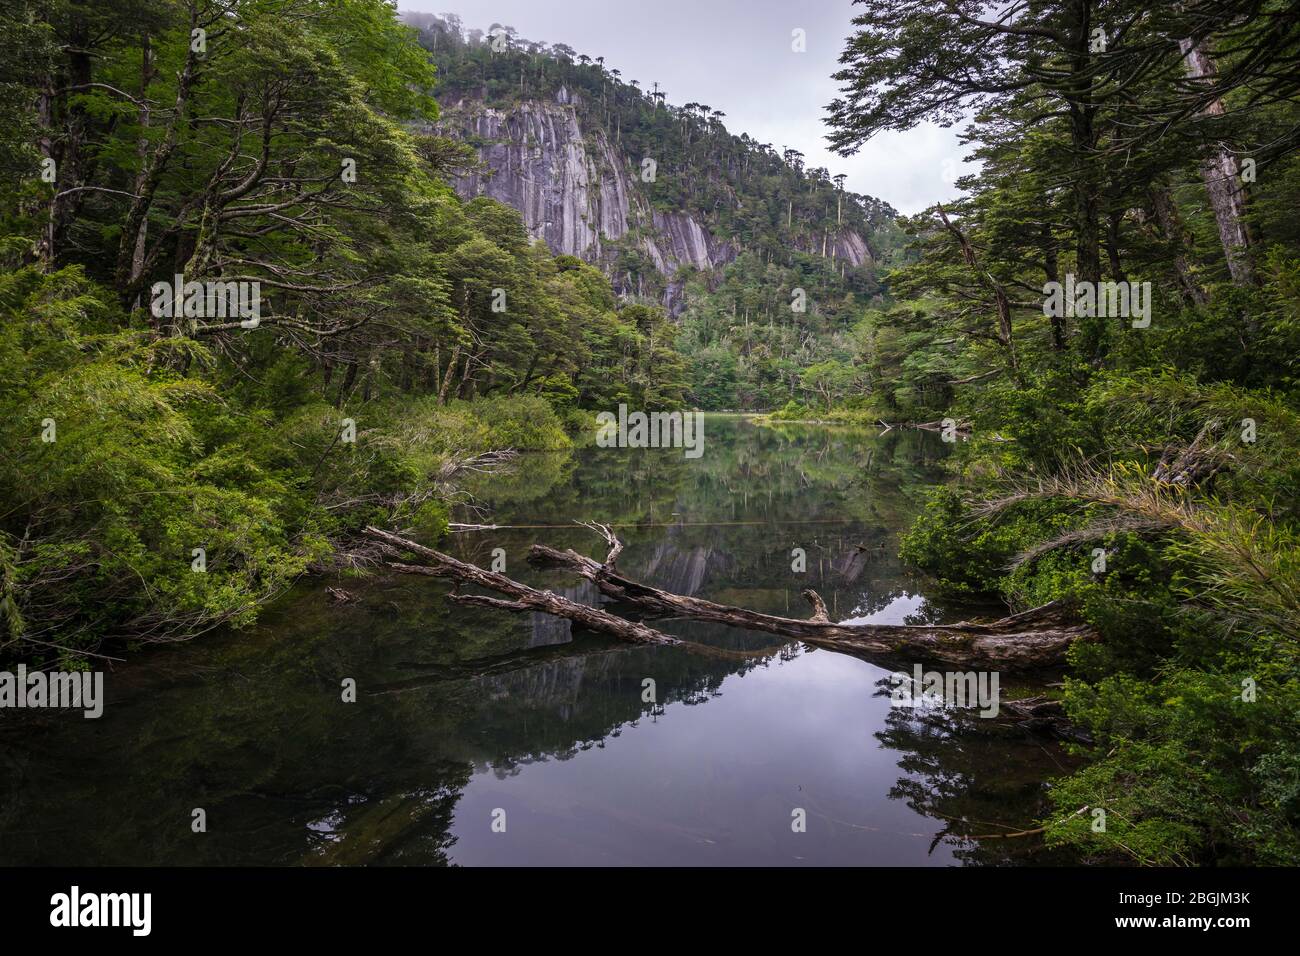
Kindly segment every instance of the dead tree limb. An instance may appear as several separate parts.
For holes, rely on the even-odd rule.
[[[659,617],[681,617],[778,635],[827,649],[878,660],[932,662],[1002,670],[1023,670],[1064,664],[1066,650],[1074,641],[1093,639],[1092,629],[1071,619],[1065,608],[1054,603],[987,623],[967,622],[943,625],[842,624],[830,622],[823,599],[810,589],[803,593],[815,612],[810,620],[786,618],[663,591],[623,578],[609,565],[573,552],[534,544],[528,559],[533,566],[570,571],[589,580],[611,601]],[[568,619],[589,629],[635,643],[681,645],[731,656],[754,656],[772,651],[739,652],[686,644],[648,626],[522,584],[503,575],[478,568],[394,534],[371,527],[365,533],[391,546],[394,556],[401,552],[419,554],[429,565],[387,562],[396,571],[440,577],[494,591],[512,600],[454,593],[448,597],[455,602],[512,611],[539,611]],[[596,526],[616,559],[623,546],[608,526]]]
[[[1088,626],[1071,619],[1066,607],[1054,603],[987,623],[965,622],[943,625],[840,624],[829,621],[823,600],[811,588],[802,593],[814,608],[814,618],[804,620],[781,617],[660,590],[627,579],[600,562],[567,549],[562,551],[543,545],[533,545],[528,561],[536,567],[571,571],[593,582],[602,593],[616,602],[659,616],[675,616],[775,634],[829,649],[878,658],[929,661],[1006,670],[1040,668],[1064,664],[1066,651],[1074,641],[1095,636]]]
[[[1093,737],[1082,729],[1070,724],[1063,701],[1041,695],[1017,700],[1003,700],[999,702],[1000,715],[1012,719],[1021,730],[1047,734],[1062,739],[1090,745],[1094,743]]]
[[[608,635],[633,644],[677,646],[694,653],[730,660],[746,660],[774,655],[780,647],[746,650],[722,648],[681,640],[650,627],[571,600],[550,591],[537,590],[499,573],[488,571],[394,534],[368,526],[364,533],[382,542],[390,556],[412,551],[432,563],[420,565],[399,561],[385,561],[387,566],[398,572],[450,579],[457,585],[471,584],[506,595],[513,600],[454,591],[447,596],[452,603],[509,611],[514,613],[536,611],[567,619],[591,631]],[[613,538],[613,532],[606,528],[608,535]]]
[[[427,566],[387,560],[386,565],[396,571],[450,579],[460,584],[472,584],[509,596],[511,600],[452,592],[447,599],[459,604],[490,607],[514,612],[539,611],[571,620],[590,630],[607,634],[632,643],[671,645],[680,644],[679,640],[643,624],[626,620],[573,601],[548,591],[540,591],[518,582],[502,574],[485,570],[386,531],[368,526],[364,533],[385,543],[398,552],[413,552],[432,562]]]

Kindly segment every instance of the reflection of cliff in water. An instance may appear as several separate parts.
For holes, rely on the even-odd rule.
[[[675,593],[691,596],[698,594],[706,581],[727,577],[737,563],[734,558],[705,545],[681,546],[676,539],[681,528],[670,528],[664,539],[654,546],[645,564],[644,579]]]
[[[841,618],[860,617],[882,610],[900,597],[914,593],[920,584],[898,563],[888,531],[856,528],[851,521],[833,531],[809,531],[796,527],[757,531],[749,527],[747,539],[725,528],[716,529],[676,526],[663,529],[661,538],[652,545],[638,546],[635,531],[628,535],[632,541],[618,565],[632,578],[675,593],[696,596],[707,590],[721,600],[770,613],[802,617],[808,612],[799,592],[810,587],[822,595],[833,613]],[[804,572],[792,571],[795,547],[803,549]]]
[[[572,637],[572,624],[569,620],[537,612],[533,612],[528,615],[529,634],[526,647],[533,648],[567,643]],[[600,593],[592,582],[583,580],[572,587],[551,588],[555,593],[572,601],[595,607],[600,606]]]

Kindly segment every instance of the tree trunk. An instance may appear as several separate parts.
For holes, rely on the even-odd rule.
[[[1197,279],[1187,257],[1192,245],[1191,235],[1180,216],[1168,189],[1162,186],[1154,186],[1150,191],[1152,211],[1163,237],[1175,247],[1172,259],[1175,270],[1186,297],[1194,305],[1204,305],[1209,299]]]
[[[45,131],[41,139],[42,152],[47,157],[55,159],[55,193],[50,204],[48,220],[38,241],[38,257],[46,271],[54,269],[57,257],[66,243],[67,235],[84,202],[85,193],[79,189],[87,183],[89,162],[84,149],[89,121],[83,107],[74,104],[69,96],[57,88],[62,79],[57,73],[48,78],[48,88],[41,94],[38,115]],[[69,40],[67,48],[67,87],[74,95],[84,91],[91,81],[93,72],[89,30],[82,8],[85,3],[75,3],[70,7]],[[63,124],[61,133],[53,128],[61,116]]]
[[[1040,227],[1040,240],[1043,252],[1043,265],[1046,282],[1060,283],[1059,261],[1057,245],[1050,222],[1044,221]],[[1058,352],[1064,351],[1066,339],[1064,310],[1052,310],[1063,314],[1052,314],[1050,318],[1053,349]]]
[[[1014,372],[1018,367],[1011,320],[1011,308],[1010,301],[1004,286],[980,265],[973,247],[965,234],[950,221],[942,205],[937,203],[936,208],[943,225],[957,240],[964,260],[978,281],[993,293],[998,323],[997,339],[1006,351],[1010,367]]]
[[[1095,106],[1092,95],[1095,76],[1092,50],[1093,4],[1086,0],[1068,5],[1074,16],[1068,39],[1071,56],[1069,83],[1066,88],[1070,125],[1074,175],[1074,222],[1076,238],[1076,270],[1078,279],[1093,282],[1101,281],[1099,238],[1099,162],[1096,155]]]
[[[154,76],[153,55],[150,35],[146,32],[141,39],[141,79],[138,114],[141,131],[137,146],[137,160],[142,171],[145,167],[147,160],[149,143],[147,132],[151,124],[151,111],[148,105],[149,88]],[[147,217],[140,227],[132,259],[131,274],[136,277],[143,272],[146,259],[148,228]],[[157,329],[157,319],[149,312],[149,322]],[[132,307],[139,308],[141,304],[141,298],[138,293]],[[140,188],[141,182],[137,179],[136,188]]]
[[[135,269],[137,245],[164,174],[178,143],[180,126],[185,122],[191,93],[199,68],[199,56],[191,42],[177,80],[177,90],[171,114],[161,141],[149,154],[135,185],[134,196],[123,221],[115,269],[115,282],[124,303],[129,306],[146,277]],[[191,32],[199,23],[197,6],[190,10],[189,27]]]
[[[811,589],[802,592],[815,611],[809,620],[786,618],[667,592],[631,581],[617,573],[614,566],[623,546],[608,526],[590,525],[604,535],[610,549],[604,564],[573,552],[534,544],[528,559],[534,566],[571,571],[593,582],[605,597],[648,614],[686,618],[768,633],[868,659],[892,662],[931,662],[1004,670],[1022,670],[1062,665],[1072,642],[1095,639],[1091,628],[1072,620],[1060,605],[1048,605],[988,623],[964,622],[948,625],[837,624],[829,620],[823,600]],[[637,643],[684,644],[647,626],[537,590],[372,526],[365,533],[387,544],[395,555],[404,552],[419,554],[429,565],[388,562],[394,570],[446,578],[504,593],[514,600],[453,594],[452,601],[514,611],[540,611],[573,620],[582,626]]]
[[[353,387],[358,371],[358,361],[354,358],[348,364],[348,368],[335,401],[335,408],[341,408],[345,400],[349,395]]]
[[[1244,185],[1239,181],[1236,160],[1226,145],[1220,142],[1211,145],[1201,162],[1201,172],[1215,217],[1220,239],[1232,281],[1238,285],[1253,285],[1255,280],[1250,255],[1250,239],[1246,222],[1246,194]],[[1185,58],[1187,75],[1194,80],[1212,83],[1217,73],[1216,65],[1203,40],[1194,44],[1190,38],[1179,42]],[[1201,113],[1207,116],[1223,116],[1224,108],[1220,99],[1214,99]]]
[[[438,393],[437,403],[441,406],[446,404],[447,396],[451,386],[459,357],[460,349],[460,345],[456,344],[453,348],[449,362]]]

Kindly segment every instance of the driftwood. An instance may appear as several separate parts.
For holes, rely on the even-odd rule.
[[[930,431],[942,431],[945,427],[943,419],[929,422],[917,423],[910,426],[916,429]],[[958,422],[954,421],[953,428],[956,434],[968,435],[973,434],[973,429],[969,422]]]
[[[472,584],[509,596],[512,600],[455,592],[449,594],[448,599],[457,604],[487,607],[515,612],[539,611],[571,620],[590,630],[607,634],[632,643],[674,645],[681,641],[640,623],[629,621],[568,599],[548,591],[539,591],[499,573],[485,570],[386,531],[368,526],[364,533],[385,543],[397,551],[413,552],[434,563],[427,566],[393,561],[385,563],[396,571],[450,579],[459,584]]]
[[[964,622],[942,625],[839,624],[830,620],[823,599],[809,588],[802,593],[815,612],[808,620],[785,618],[660,590],[629,580],[618,573],[615,565],[623,546],[609,526],[586,525],[604,536],[610,549],[604,564],[574,552],[534,544],[528,562],[538,567],[571,571],[593,582],[613,602],[656,617],[681,617],[769,633],[822,648],[878,660],[940,663],[1003,671],[1043,668],[1062,665],[1069,645],[1095,637],[1089,627],[1071,619],[1065,607],[1054,603],[990,622]],[[453,602],[516,612],[539,611],[568,619],[583,627],[633,643],[682,645],[686,643],[643,624],[524,585],[501,574],[484,570],[391,533],[370,527],[365,532],[389,546],[396,557],[402,552],[417,554],[432,563],[425,566],[390,560],[387,565],[397,571],[451,579],[459,584],[472,584],[508,596],[511,600],[453,592],[449,597]],[[739,652],[708,649],[713,653],[750,657],[771,651]]]
[[[690,651],[717,658],[741,660],[767,656],[776,653],[779,647],[748,651],[719,648],[680,640],[650,627],[565,598],[550,591],[537,590],[499,573],[485,570],[381,529],[366,527],[365,533],[381,542],[389,555],[413,552],[432,562],[428,566],[386,560],[387,566],[399,572],[451,579],[456,585],[471,584],[509,596],[512,600],[462,593],[454,589],[448,596],[449,601],[463,605],[485,607],[519,613],[536,611],[567,619],[591,631],[602,633],[633,644],[679,646]]]
[[[806,620],[781,617],[658,590],[618,575],[615,562],[623,547],[611,529],[602,525],[587,525],[605,537],[610,549],[604,564],[570,550],[561,551],[542,545],[533,545],[528,562],[539,567],[571,571],[593,582],[603,594],[615,601],[660,616],[676,616],[776,634],[818,646],[868,656],[936,662],[1012,670],[1063,665],[1067,648],[1076,640],[1093,637],[1090,628],[1072,619],[1064,605],[1050,604],[988,623],[963,622],[947,625],[839,624],[830,621],[823,599],[810,588],[801,593],[813,608],[813,616]]]
[[[1217,434],[1223,431],[1223,421],[1213,418],[1202,427],[1190,445],[1175,443],[1165,448],[1152,474],[1154,480],[1184,487],[1205,486],[1221,471],[1228,467],[1233,460],[1233,456],[1216,445]]]

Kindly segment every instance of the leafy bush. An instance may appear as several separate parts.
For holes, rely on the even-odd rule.
[[[255,389],[226,388],[219,361],[188,339],[156,339],[134,326],[109,295],[73,268],[45,276],[28,269],[0,277],[0,361],[9,372],[0,386],[0,655],[61,655],[66,663],[113,636],[149,641],[182,639],[221,623],[239,627],[254,621],[260,606],[367,523],[399,524],[436,539],[447,527],[447,479],[459,463],[495,449],[566,449],[571,445],[553,408],[540,396],[495,396],[439,405],[435,397],[393,397],[339,410],[303,388],[300,362],[275,357]],[[346,418],[354,423],[355,441],[347,441]]]
[[[1048,843],[1073,846],[1092,859],[1167,865],[1206,862],[1295,865],[1300,859],[1300,763],[1294,743],[1300,724],[1300,547],[1293,511],[1300,428],[1288,402],[1226,381],[1199,383],[1183,372],[1167,369],[1144,375],[1098,374],[1078,394],[1058,393],[1060,381],[1032,384],[1018,397],[994,388],[976,404],[977,439],[961,447],[956,460],[983,493],[938,491],[903,540],[902,557],[935,575],[943,592],[959,596],[999,594],[1015,607],[1068,599],[1101,637],[1072,647],[1065,700],[1068,716],[1095,737],[1095,746],[1078,749],[1093,762],[1051,789],[1054,812],[1046,821]],[[1257,441],[1242,441],[1240,422],[1248,417],[1256,424]],[[1093,570],[1094,547],[1105,551],[1105,570]],[[1105,828],[1094,829],[1096,809],[1105,810]],[[1073,446],[1073,462],[1052,443]]]

